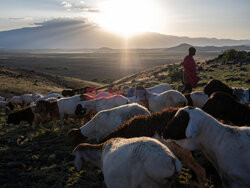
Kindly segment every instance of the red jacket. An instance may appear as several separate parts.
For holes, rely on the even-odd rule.
[[[184,68],[184,73],[186,76],[190,85],[193,87],[196,87],[198,82],[200,79],[196,74],[196,64],[193,58],[194,57],[187,55],[189,56],[186,56],[184,60],[181,64]]]

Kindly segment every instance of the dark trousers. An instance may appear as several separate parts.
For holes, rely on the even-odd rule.
[[[191,93],[192,91],[192,86],[188,83],[184,83],[184,89],[182,91],[183,95],[185,93]]]
[[[184,87],[182,91],[183,94],[190,93],[192,92],[192,87],[188,82],[184,82],[184,75],[182,81],[182,82],[184,86]]]

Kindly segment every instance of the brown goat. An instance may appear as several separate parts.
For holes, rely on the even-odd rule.
[[[53,121],[53,125],[52,129],[55,129],[56,125],[56,122],[59,117],[59,111],[57,103],[57,101],[53,101],[53,102],[45,100],[40,100],[42,101],[38,101],[35,108],[35,113],[41,114],[40,115],[42,119],[43,117],[43,119],[49,116],[50,116]]]
[[[144,115],[136,116],[127,121],[122,124],[114,131],[103,140],[102,141],[102,142],[115,137],[121,137],[128,138],[144,136],[153,137],[155,134],[162,135],[165,127],[168,123],[174,116],[178,110],[179,109],[178,107],[172,108],[174,107],[169,107],[160,112],[156,112],[149,115],[148,116]]]
[[[234,125],[239,126],[250,126],[250,109],[248,105],[239,102],[230,95],[226,93],[222,92],[214,92],[210,97],[206,103],[203,107],[202,110],[213,116],[213,117],[221,119],[227,122],[232,122]]]
[[[173,140],[171,140],[157,139],[165,145],[180,159],[186,163],[189,167],[189,168],[193,170],[197,176],[200,186],[200,187],[204,187],[206,180],[206,172],[204,168],[197,163],[197,162],[192,155],[192,153],[188,150],[175,143]]]
[[[136,98],[143,103],[146,108],[149,109],[149,100],[148,100],[150,96],[151,93],[145,88],[142,86],[137,86],[136,89]]]

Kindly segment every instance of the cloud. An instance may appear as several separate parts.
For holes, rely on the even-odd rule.
[[[7,19],[11,20],[32,20],[32,18],[30,17],[11,17]]]
[[[81,12],[85,12],[98,13],[100,12],[100,10],[96,8],[90,7],[86,5],[85,1],[79,1],[72,3],[74,2],[69,3],[69,2],[64,1],[60,3],[62,4],[61,5],[65,8],[67,9],[67,11]]]
[[[86,9],[85,11],[94,13],[98,13],[102,12],[98,9],[90,8]]]
[[[64,1],[61,3],[62,6],[68,9],[72,7],[72,4],[68,2]]]
[[[94,26],[95,24],[86,18],[55,18],[57,19],[46,20],[43,22],[35,23],[36,26],[44,26],[48,27],[52,26],[53,27],[57,27],[71,25],[80,25],[84,26],[83,25],[87,26],[87,25],[89,26],[90,25]]]

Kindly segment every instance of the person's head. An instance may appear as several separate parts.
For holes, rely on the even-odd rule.
[[[196,49],[194,47],[190,47],[189,50],[189,55],[194,56],[196,52]]]

